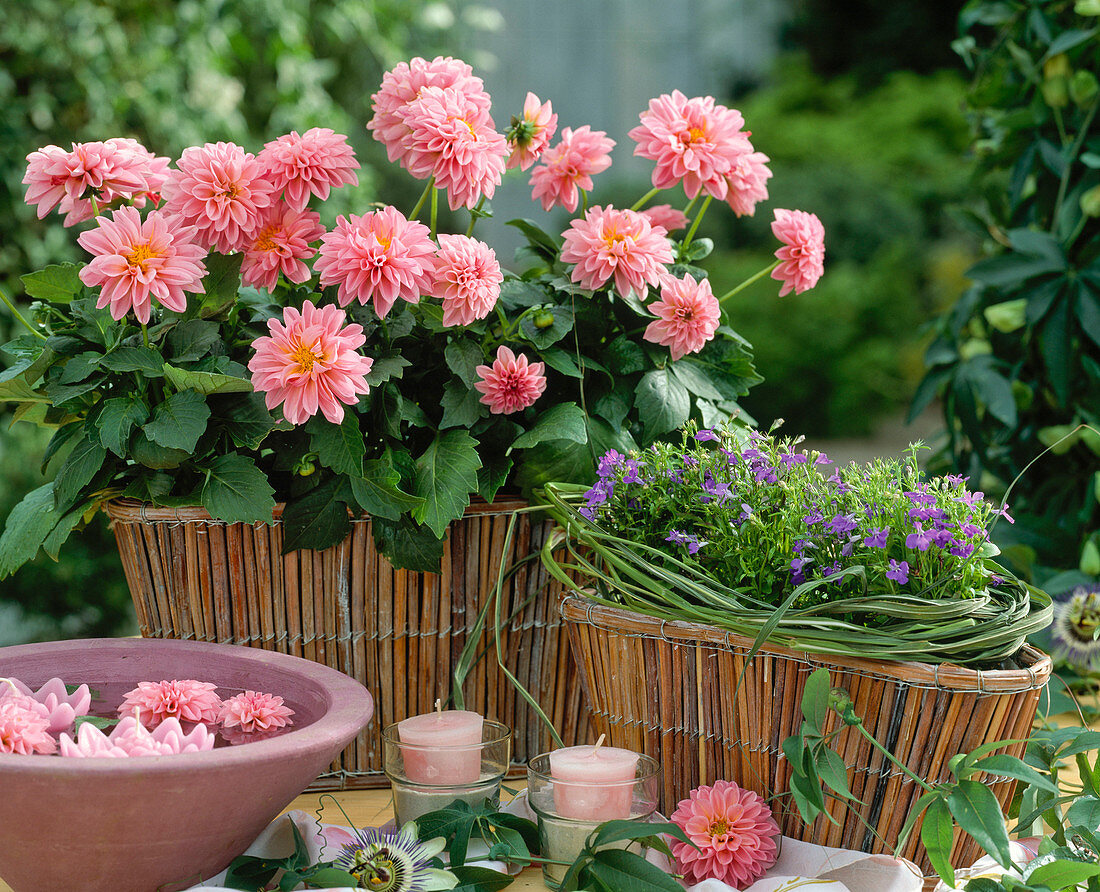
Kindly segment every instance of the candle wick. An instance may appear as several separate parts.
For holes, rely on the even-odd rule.
[[[593,748],[593,756],[597,749],[603,744],[606,737],[606,734],[601,734]]]
[[[442,713],[442,702],[440,698],[437,698],[435,702],[436,713]]]

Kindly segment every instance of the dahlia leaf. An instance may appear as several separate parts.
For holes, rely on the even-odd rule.
[[[453,429],[439,433],[416,462],[415,495],[425,501],[412,510],[412,516],[418,521],[426,524],[438,537],[442,537],[449,523],[461,516],[469,502],[471,493],[477,490],[477,471],[482,465],[477,453],[478,442],[465,430]]]
[[[488,412],[485,405],[481,403],[479,392],[471,389],[461,380],[454,378],[445,387],[440,403],[443,409],[443,415],[439,425],[440,429],[455,427],[469,428]]]
[[[175,363],[190,362],[197,361],[207,354],[220,339],[220,328],[217,323],[200,320],[189,320],[180,323],[173,328],[167,338],[167,343]]]
[[[349,479],[353,496],[359,507],[373,517],[381,517],[396,521],[405,513],[421,505],[422,500],[399,489],[400,473],[386,462],[381,460],[373,460],[364,462],[362,476],[354,476]]]
[[[448,344],[445,350],[445,357],[447,366],[468,388],[472,388],[479,377],[475,367],[484,362],[485,358],[479,345],[471,340],[463,338],[455,340]]]
[[[324,550],[342,541],[351,530],[351,526],[347,502],[351,497],[349,488],[344,486],[341,478],[334,477],[311,490],[302,497],[288,502],[282,516],[284,531],[283,554],[302,549]]]
[[[644,375],[638,385],[635,395],[635,405],[639,413],[648,440],[652,440],[661,435],[679,427],[687,421],[690,413],[690,397],[686,388],[666,368],[653,370]]]
[[[203,395],[193,390],[184,390],[173,394],[155,408],[152,419],[142,427],[145,433],[154,443],[164,447],[193,452],[199,439],[205,431],[210,414],[210,410]]]
[[[108,370],[121,373],[134,372],[139,372],[146,377],[162,377],[164,373],[164,361],[158,352],[148,347],[125,346],[121,347],[106,355],[101,361],[101,365]]]
[[[550,346],[560,340],[574,328],[574,312],[569,306],[552,306],[541,310],[532,315],[523,315],[520,325],[520,333],[537,348],[542,349]]]
[[[82,291],[83,285],[78,274],[85,264],[65,263],[50,265],[41,270],[20,276],[28,296],[53,303],[68,303]]]
[[[107,454],[89,423],[83,433],[61,467],[54,482],[54,494],[57,507],[62,510],[69,508],[82,490],[102,468]]]
[[[0,579],[7,577],[36,555],[40,546],[61,518],[55,506],[54,483],[50,482],[28,493],[11,511],[0,539]]]
[[[378,548],[395,567],[410,570],[438,573],[444,550],[444,541],[425,526],[418,525],[407,516],[403,516],[396,522],[379,517],[372,518],[372,527]]]
[[[192,390],[205,395],[216,394],[249,392],[253,391],[253,385],[249,379],[208,371],[180,369],[165,362],[163,369],[165,376],[173,386],[181,390]]]
[[[112,398],[105,401],[96,423],[102,445],[121,458],[126,456],[130,435],[135,425],[141,425],[148,419],[149,409],[140,398],[131,395]]]
[[[561,439],[583,444],[588,441],[588,437],[584,413],[573,401],[556,405],[541,413],[537,422],[533,428],[519,436],[511,446],[515,449],[525,449],[544,441]]]
[[[342,423],[334,424],[316,415],[307,425],[310,435],[310,448],[317,453],[321,463],[339,473],[355,477],[363,476],[363,461],[366,451],[364,439],[359,427],[358,416],[353,412],[346,412]]]
[[[246,523],[271,522],[274,505],[273,491],[265,475],[252,460],[233,452],[217,457],[206,469],[206,479],[203,485],[200,498],[202,506],[215,518],[229,523],[242,522]]]

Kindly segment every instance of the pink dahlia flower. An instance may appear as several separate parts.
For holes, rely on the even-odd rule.
[[[302,283],[310,278],[311,272],[304,261],[315,256],[318,251],[309,244],[322,238],[326,232],[317,213],[309,210],[295,210],[280,200],[265,211],[261,225],[250,245],[246,248],[241,268],[242,282],[273,292],[281,272],[291,283]]]
[[[235,728],[244,733],[263,732],[284,728],[292,724],[291,717],[295,713],[285,705],[282,697],[260,692],[246,691],[224,701],[219,718],[225,728]]]
[[[727,202],[737,216],[750,216],[754,214],[756,204],[768,198],[767,180],[773,175],[767,166],[768,156],[759,152],[748,152],[739,157],[727,177],[729,187],[726,197]]]
[[[122,758],[146,756],[174,755],[212,750],[217,737],[203,724],[198,724],[189,732],[185,733],[178,719],[168,717],[151,732],[131,715],[121,719],[108,735],[91,724],[84,724],[78,729],[75,739],[63,733],[60,740],[60,754],[65,757],[84,758]]]
[[[336,229],[324,236],[316,266],[322,286],[339,284],[337,300],[343,307],[357,298],[362,305],[372,300],[378,317],[385,317],[398,298],[414,304],[430,290],[436,249],[427,226],[407,219],[393,207],[386,208],[360,216],[338,217]]]
[[[784,283],[778,295],[783,297],[792,290],[797,294],[813,288],[823,274],[824,248],[824,228],[816,214],[795,210],[775,209],[775,218],[771,225],[773,233],[785,245],[776,251],[775,256],[781,261],[776,269],[772,271],[771,277]]]
[[[780,830],[763,799],[755,793],[740,788],[735,783],[719,780],[712,786],[702,786],[690,792],[690,799],[681,800],[671,819],[698,848],[675,839],[671,845],[677,868],[689,883],[698,883],[713,878],[739,889],[745,889],[761,876],[776,860],[776,839]]]
[[[406,150],[401,162],[413,176],[423,179],[434,177],[438,187],[447,191],[449,208],[472,207],[484,196],[491,199],[504,174],[508,145],[504,136],[496,131],[488,109],[457,87],[441,87],[430,86],[422,89],[416,98],[397,113],[410,132],[404,139]]]
[[[37,214],[40,219],[56,206],[66,215],[64,225],[70,226],[90,218],[94,213],[92,198],[102,207],[118,196],[131,197],[150,190],[148,180],[149,164],[119,141],[74,143],[70,152],[51,144],[27,155],[28,166],[22,182],[28,186],[25,199],[28,204],[37,205]]]
[[[661,204],[644,209],[639,212],[647,218],[652,226],[660,226],[670,233],[686,227],[688,223],[688,218],[686,214],[668,204]]]
[[[374,362],[356,351],[366,340],[359,324],[345,325],[345,313],[333,305],[317,308],[308,299],[300,312],[291,306],[284,310],[282,323],[277,319],[268,320],[269,336],[258,337],[253,343],[255,354],[248,363],[254,388],[266,394],[266,405],[270,410],[282,404],[284,419],[295,425],[301,424],[320,410],[331,423],[340,424],[344,417],[344,405],[354,405],[369,389],[364,377]]]
[[[216,722],[221,703],[214,684],[192,680],[174,680],[157,682],[140,682],[135,689],[126,693],[118,711],[120,718],[135,717],[146,727],[153,727],[170,718],[192,722],[211,723]]]
[[[144,179],[144,187],[140,193],[117,192],[111,191],[104,197],[110,200],[122,198],[132,201],[134,207],[144,207],[147,199],[152,199],[155,206],[160,200],[160,194],[169,176],[171,161],[168,157],[156,156],[135,139],[117,137],[106,140],[110,144],[131,156],[130,166]]]
[[[219,142],[185,149],[163,189],[165,204],[163,210],[168,215],[181,218],[184,223],[196,227],[198,234],[195,240],[205,247],[226,254],[246,248],[262,222],[262,211],[273,203],[275,189],[265,175],[264,166],[255,156],[232,143]]]
[[[688,273],[680,281],[669,275],[663,280],[660,299],[648,307],[658,318],[647,326],[643,336],[648,341],[668,346],[673,360],[677,360],[689,353],[699,352],[708,341],[712,339],[720,323],[720,306],[713,294],[708,280],[704,279],[698,282]]]
[[[553,112],[551,102],[542,103],[534,93],[528,92],[525,101],[522,117],[518,119],[513,118],[513,125],[507,132],[508,142],[511,152],[507,161],[507,168],[519,167],[524,171],[537,161],[556,131],[558,116]]]
[[[34,692],[17,679],[10,679],[18,693],[33,700],[50,721],[49,733],[56,734],[72,726],[77,716],[88,715],[92,697],[88,685],[82,684],[70,695],[62,679],[56,677],[51,679]],[[0,685],[0,701],[5,699],[6,694],[4,687]]]
[[[437,257],[431,294],[441,299],[444,313],[442,322],[445,326],[468,325],[476,320],[485,318],[495,306],[500,293],[503,276],[494,251],[486,243],[461,235],[440,234],[439,239],[440,248]]]
[[[492,366],[480,365],[475,368],[481,379],[473,386],[483,394],[480,401],[488,406],[492,414],[510,414],[534,404],[545,389],[544,362],[529,363],[525,355],[516,356],[507,346],[500,345]]]
[[[312,194],[323,200],[327,199],[332,189],[347,185],[358,185],[358,178],[355,172],[360,166],[345,136],[326,128],[312,128],[301,135],[294,131],[266,144],[257,157],[266,177],[272,184],[276,196],[282,193],[287,204],[296,211],[304,210]]]
[[[593,187],[592,176],[602,172],[611,165],[610,151],[616,143],[602,131],[593,131],[586,125],[575,130],[563,128],[560,142],[544,152],[529,181],[533,188],[532,198],[541,202],[544,210],[548,211],[555,206],[561,206],[571,213],[575,212],[579,203],[579,190],[591,191]]]
[[[732,169],[738,156],[751,151],[747,133],[743,130],[744,120],[739,112],[716,103],[713,97],[688,98],[678,90],[650,101],[648,110],[640,115],[641,124],[630,131],[629,136],[638,143],[633,154],[656,161],[652,178],[653,186],[663,189],[682,183],[688,197],[695,198],[701,190],[723,201],[726,197],[728,186],[726,178]]]
[[[151,297],[172,311],[183,312],[186,308],[186,293],[204,293],[202,279],[206,272],[203,260],[207,251],[192,242],[196,230],[175,220],[170,221],[159,211],[151,212],[143,223],[137,208],[123,207],[113,212],[110,219],[99,217],[97,228],[82,233],[77,241],[93,255],[93,260],[79,272],[80,279],[87,287],[101,287],[97,308],[109,307],[113,319],[120,320],[132,309],[139,322],[148,323],[151,312]]]
[[[0,753],[11,753],[23,755],[40,754],[51,754],[56,751],[57,744],[49,732],[49,719],[39,711],[24,705],[20,699],[23,695],[13,695],[0,703]]]
[[[411,132],[399,113],[426,87],[455,87],[488,113],[491,101],[481,79],[473,75],[470,65],[451,57],[437,57],[430,62],[417,56],[408,63],[400,63],[384,75],[379,91],[372,96],[373,117],[366,127],[373,132],[375,139],[385,145],[390,162],[402,160],[407,151],[405,139]]]
[[[666,267],[674,259],[663,227],[653,226],[644,215],[630,210],[618,210],[609,205],[606,209],[596,206],[588,210],[583,220],[573,220],[565,234],[561,257],[564,262],[576,264],[571,272],[571,279],[586,289],[596,291],[613,277],[617,291],[623,295],[631,291],[643,300],[650,285],[657,285]]]

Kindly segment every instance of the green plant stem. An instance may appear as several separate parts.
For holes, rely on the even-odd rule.
[[[481,210],[485,202],[485,197],[482,196],[475,208],[471,210],[471,218],[465,234],[468,237],[472,236],[476,223],[479,218]]]
[[[682,249],[686,249],[690,245],[701,222],[712,200],[712,196],[708,194],[705,198],[682,244]]]
[[[776,261],[758,272],[738,285],[718,299],[719,305],[723,304],[730,298],[769,273],[777,267],[781,261],[777,260]]]
[[[434,240],[436,237],[437,230],[438,202],[439,190],[433,189],[431,195],[430,218],[430,237]]]
[[[581,206],[581,212],[583,216],[586,213],[588,208],[588,196],[586,191],[582,189],[579,189],[582,201]]]
[[[867,741],[888,760],[898,768],[908,777],[915,782],[927,792],[933,792],[934,788],[908,768],[904,763],[897,759],[894,755],[881,745],[877,739],[865,728],[862,723],[854,725]]]
[[[655,196],[663,190],[655,186],[639,199],[631,208],[632,211],[639,211],[643,207]]]
[[[1100,96],[1098,96],[1084,119],[1071,148],[1069,156],[1066,160],[1065,165],[1059,185],[1054,208],[1051,219],[1051,232],[1056,228],[1060,217],[1061,208],[1067,191],[1073,163],[1086,139],[1088,131],[1100,106]]]
[[[141,327],[143,336],[144,347],[150,347],[150,342],[148,332],[147,323],[141,323]]]
[[[0,298],[14,316],[20,322],[33,334],[43,341],[47,340],[46,336],[33,327],[18,310],[7,296],[1,288],[0,291]]]
[[[694,198],[692,198],[682,212],[686,215],[689,219],[702,193],[698,193]]]
[[[413,219],[417,217],[429,195],[435,187],[435,179],[433,175],[428,181],[423,191],[409,215],[408,219]]]

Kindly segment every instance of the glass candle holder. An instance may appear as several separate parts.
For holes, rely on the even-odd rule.
[[[383,769],[392,786],[395,816],[398,827],[423,815],[443,808],[458,799],[475,806],[487,798],[495,802],[499,801],[501,782],[510,764],[511,731],[501,723],[486,720],[483,726],[481,743],[469,745],[437,745],[401,742],[397,724],[391,724],[383,730]],[[461,783],[450,780],[457,776],[465,778]]]
[[[648,819],[656,811],[659,793],[660,764],[651,757],[639,755],[633,778],[628,780],[584,782],[579,780],[557,780],[551,775],[550,753],[535,756],[528,765],[528,790],[529,804],[536,813],[542,856],[565,864],[543,864],[544,880],[549,887],[557,889],[571,864],[580,853],[593,830],[606,820],[623,819]],[[627,848],[632,844],[625,842],[612,844],[620,848]],[[598,814],[599,820],[577,816]]]

